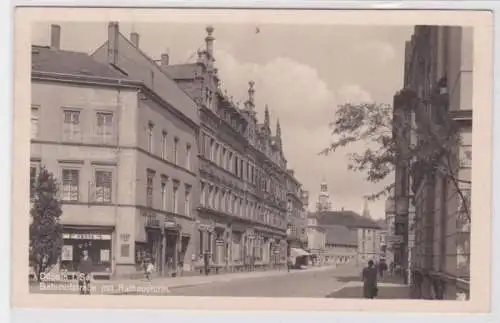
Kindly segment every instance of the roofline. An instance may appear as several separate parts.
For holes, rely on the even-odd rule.
[[[177,117],[189,125],[195,130],[199,130],[199,124],[198,124],[172,106],[158,95],[155,91],[151,89],[141,81],[127,79],[100,77],[96,76],[71,74],[39,71],[33,70],[31,76],[31,80],[58,82],[69,84],[83,84],[91,86],[104,86],[118,88],[127,88],[140,90],[147,94],[169,111]]]

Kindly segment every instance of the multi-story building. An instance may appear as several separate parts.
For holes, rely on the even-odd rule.
[[[438,148],[445,148],[447,161],[451,167],[442,167],[428,169],[422,159],[417,158],[412,164],[411,178],[407,169],[396,178],[396,200],[406,197],[406,202],[400,204],[401,213],[410,217],[410,200],[414,208],[414,219],[410,221],[411,232],[407,229],[407,249],[412,252],[411,259],[413,278],[412,288],[416,297],[425,298],[450,299],[468,297],[470,254],[470,187],[472,108],[472,28],[431,26],[416,26],[411,40],[406,43],[406,49],[404,90],[396,95],[394,109],[406,119],[411,121],[412,128],[401,130],[406,132],[405,141],[398,149],[404,149],[422,141],[426,132],[431,131],[438,140],[443,129],[450,129],[449,124],[453,125],[457,131],[443,136],[443,142],[452,144],[444,146],[437,140]],[[414,129],[423,131],[410,131]]]
[[[289,233],[287,237],[289,247],[304,249],[305,245],[305,239],[304,239],[306,224],[304,220],[304,211],[303,198],[304,198],[300,182],[295,178],[293,170],[287,170],[288,175],[286,179],[287,197],[287,213]]]
[[[170,65],[163,60],[162,68],[200,107],[201,125],[199,135],[200,202],[198,209],[199,220],[196,237],[195,257],[199,258],[203,255],[208,255],[213,266],[230,270],[243,266],[281,264],[285,263],[287,251],[286,235],[288,223],[287,214],[287,180],[290,176],[283,150],[280,124],[277,123],[275,135],[271,133],[269,109],[265,106],[264,123],[258,123],[254,97],[255,93],[254,82],[249,82],[248,97],[242,108],[234,102],[221,87],[217,70],[214,64],[213,27],[206,27],[205,49],[198,51],[198,60],[193,63]],[[293,194],[298,194],[294,189]]]
[[[318,214],[315,212],[309,212],[308,215],[307,238],[308,244],[307,250],[311,255],[312,259],[311,259],[313,263],[320,264],[324,262],[324,255],[326,247],[326,229],[320,226],[318,222]]]
[[[77,266],[83,249],[87,249],[93,261],[95,275],[126,275],[140,273],[142,257],[151,257],[161,272],[165,272],[165,264],[171,264],[172,271],[184,257],[190,244],[195,216],[192,200],[197,188],[196,167],[198,119],[196,104],[145,55],[130,41],[118,32],[118,23],[109,23],[108,41],[92,56],[60,49],[60,26],[51,26],[51,47],[32,46],[32,103],[31,176],[33,182],[38,166],[43,164],[60,182],[60,195],[63,205],[62,223],[64,244],[60,267],[72,272]]]
[[[325,228],[326,234],[325,242],[324,261],[327,264],[332,264],[339,265],[356,262],[358,257],[357,253],[358,249],[358,238],[355,231],[351,230],[347,227],[342,225],[330,225]]]
[[[314,254],[318,253],[321,261],[332,263],[341,263],[346,260],[353,261],[353,249],[355,246],[354,260],[357,263],[365,263],[369,260],[378,260],[381,254],[381,229],[371,217],[366,202],[363,211],[363,216],[351,211],[342,209],[338,211],[332,211],[327,184],[323,181],[320,187],[320,192],[316,206],[316,212],[309,215],[310,222],[309,231],[310,251]]]

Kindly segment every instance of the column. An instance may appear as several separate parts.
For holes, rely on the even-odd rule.
[[[158,270],[161,276],[165,276],[165,268],[167,243],[166,236],[166,230],[163,228],[162,227],[161,234],[161,247],[159,266]]]

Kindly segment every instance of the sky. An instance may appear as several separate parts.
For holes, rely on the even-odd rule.
[[[364,175],[347,170],[348,153],[365,151],[362,143],[352,145],[327,156],[318,156],[319,152],[331,142],[329,122],[333,121],[337,105],[347,102],[374,102],[391,104],[393,96],[403,85],[404,42],[409,40],[414,26],[397,26],[295,25],[269,24],[256,26],[249,24],[213,24],[215,38],[214,47],[216,63],[223,88],[238,101],[246,100],[249,80],[255,81],[255,101],[259,120],[263,121],[264,105],[268,104],[273,134],[278,118],[281,124],[284,151],[289,167],[295,170],[296,177],[310,193],[310,209],[314,210],[321,182],[327,181],[333,209],[345,209],[361,213],[364,205],[364,196],[382,189],[385,183],[374,184],[364,181]],[[196,59],[195,50],[203,47],[207,24],[147,23],[134,24],[120,23],[120,32],[127,36],[133,31],[140,35],[139,47],[154,59],[160,59],[161,52],[168,52],[171,64],[192,62]],[[53,22],[61,25],[61,49],[91,53],[107,40],[107,22],[97,23]],[[48,45],[50,37],[50,23],[38,23],[33,26],[32,44]],[[376,219],[384,218],[385,198],[368,203],[371,216]]]

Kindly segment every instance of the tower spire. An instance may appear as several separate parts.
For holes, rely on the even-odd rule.
[[[270,122],[269,109],[267,103],[265,106],[265,125],[268,129],[270,126]]]

